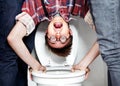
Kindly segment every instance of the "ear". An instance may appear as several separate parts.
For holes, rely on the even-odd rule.
[[[73,33],[71,29],[70,30],[70,35],[73,35]]]
[[[46,35],[48,33],[48,29],[46,29],[45,32]]]

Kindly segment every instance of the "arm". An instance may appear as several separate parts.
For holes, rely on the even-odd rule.
[[[97,57],[99,54],[99,44],[96,42],[98,41],[96,41],[88,52],[79,63],[73,66],[73,71],[77,69],[78,70],[86,70],[86,72],[89,72],[88,66],[93,62],[96,57],[97,59]],[[88,10],[88,12],[84,19],[85,21],[86,22],[87,22],[92,29],[95,30],[95,26],[94,26],[92,18],[90,13]],[[87,73],[87,75],[88,75],[88,74]]]
[[[91,49],[89,51],[85,56],[78,64],[79,67],[84,70],[93,62],[96,57],[97,59],[97,57],[99,54],[99,46],[97,42],[95,42]]]
[[[88,77],[89,71],[90,71],[88,67],[95,59],[95,57],[96,59],[99,54],[99,46],[97,42],[94,43],[94,44],[88,52],[79,63],[73,66],[72,71],[77,70],[85,70],[86,72],[86,79]]]
[[[33,57],[28,50],[24,43],[22,39],[23,39],[23,38],[26,34],[27,30],[26,32],[26,27],[20,22],[18,21],[14,27],[13,28],[9,35],[8,35],[7,39],[9,44],[20,58],[26,63],[30,66],[31,66],[33,70],[44,70],[44,67],[41,66],[38,61],[34,58]]]
[[[26,46],[23,41],[24,36],[28,35],[34,30],[35,26],[35,23],[36,25],[38,21],[35,20],[38,20],[36,16],[35,15],[33,19],[32,17],[35,13],[36,14],[35,8],[36,9],[34,5],[36,5],[36,2],[33,0],[34,1],[29,0],[25,0],[22,7],[22,13],[17,15],[16,18],[17,22],[16,25],[15,25],[10,33],[7,38],[9,44],[20,58],[31,67],[32,67],[33,70],[44,70],[45,68],[40,65],[38,61],[34,58],[33,57],[28,50]]]
[[[99,54],[99,44],[96,42],[98,41],[96,41],[88,52],[85,56],[78,64],[81,68],[82,69],[86,69],[94,60]],[[90,13],[90,11],[89,10],[85,17],[84,19],[86,23],[87,22],[92,29],[95,30],[95,28],[92,17]]]
[[[94,30],[95,30],[95,26],[93,21],[92,16],[90,12],[90,9],[85,16],[84,19],[85,21],[90,27],[91,28]]]

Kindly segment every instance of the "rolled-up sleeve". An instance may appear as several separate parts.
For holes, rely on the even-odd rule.
[[[31,33],[32,33],[35,28],[35,25],[39,22],[40,22],[38,13],[37,12],[37,8],[38,10],[37,6],[39,5],[37,5],[35,0],[25,0],[23,4],[22,11],[22,13],[21,13],[16,16],[16,20],[17,20],[24,24],[25,25],[27,30],[26,31],[26,36],[27,36]]]

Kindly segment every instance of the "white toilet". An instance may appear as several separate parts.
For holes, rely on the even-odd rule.
[[[37,72],[32,72],[33,76],[33,80],[37,83],[37,86],[82,86],[81,82],[83,82],[85,78],[85,71],[74,71],[76,72],[72,73],[69,67],[48,67],[46,73],[42,73],[41,71]]]
[[[78,21],[74,22],[70,22],[71,28],[74,33],[73,34],[73,41],[71,54],[65,58],[60,57],[52,53],[51,51],[47,50],[47,48],[44,43],[45,43],[44,37],[45,33],[44,33],[47,27],[47,24],[49,23],[45,22],[41,23],[38,28],[35,37],[35,46],[36,56],[41,63],[42,65],[46,66],[46,70],[47,69],[45,73],[41,72],[42,71],[34,72],[34,71],[32,72],[33,80],[37,85],[38,86],[82,86],[82,83],[85,79],[85,71],[76,70],[75,72],[71,72],[71,69],[72,65],[78,63],[84,56],[88,50],[92,45],[94,43],[95,39],[96,38],[92,37],[92,39],[88,38],[88,37],[95,36],[94,32],[87,27],[85,28],[87,28],[86,32],[92,34],[85,37],[83,36],[86,35],[82,33],[85,31],[82,31],[82,24],[78,24]],[[80,29],[75,29],[78,28]],[[78,42],[75,41],[77,40]]]

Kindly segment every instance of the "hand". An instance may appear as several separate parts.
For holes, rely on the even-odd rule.
[[[35,63],[30,66],[33,70],[34,71],[44,71],[42,72],[46,71],[46,67],[42,66],[37,60]]]
[[[41,65],[37,67],[31,70],[34,71],[40,71],[45,72],[46,71],[46,67],[45,67]]]
[[[29,71],[30,79],[33,80],[32,75],[32,71],[40,71],[45,72],[46,71],[46,67],[42,66],[39,68],[37,69],[39,70],[34,70],[30,67],[29,66]]]
[[[90,71],[89,67],[86,68],[82,67],[78,64],[74,65],[73,64],[72,71],[73,72],[76,70],[84,70],[86,72],[85,77],[85,79],[87,79]]]

